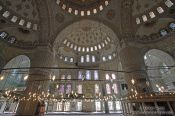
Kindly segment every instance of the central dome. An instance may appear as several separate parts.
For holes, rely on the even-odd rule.
[[[95,14],[99,11],[101,11],[105,8],[104,7],[109,5],[110,0],[57,0],[57,4],[63,8],[61,9],[63,9],[69,12],[70,13],[74,13],[76,15],[80,14],[82,16],[87,15],[91,15],[92,13]]]
[[[73,7],[75,7],[79,9],[93,8],[99,6],[99,4],[103,4],[104,2],[104,0],[62,0],[64,3]]]

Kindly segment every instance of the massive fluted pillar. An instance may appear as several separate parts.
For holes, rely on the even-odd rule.
[[[41,68],[44,67],[53,67],[55,64],[55,59],[54,55],[50,49],[51,48],[45,47],[38,47],[36,51],[33,54],[31,58],[31,67],[29,77],[26,85],[26,89],[24,94],[26,94],[26,97],[30,92],[33,93],[38,93],[38,94],[44,91],[45,92],[47,91],[49,86],[49,82],[48,79],[49,79],[52,72],[50,71],[52,70]],[[33,116],[36,115],[37,109],[38,109],[39,101],[36,101],[31,100],[27,101],[21,101],[20,103],[16,114],[19,115],[29,115]],[[42,67],[40,68],[32,68],[34,67]]]

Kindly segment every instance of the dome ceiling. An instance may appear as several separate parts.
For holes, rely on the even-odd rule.
[[[99,4],[104,4],[102,3],[106,0],[61,0],[62,2],[69,6],[75,7],[79,9],[85,9],[99,6]]]
[[[76,15],[80,15],[83,16],[88,15],[95,14],[99,11],[102,11],[104,8],[105,7],[109,5],[110,0],[57,0],[57,4],[63,8],[61,9],[63,9],[69,12],[70,13],[72,13]]]
[[[65,45],[70,47],[71,48],[76,47],[74,46],[81,47],[85,47],[102,46],[98,48],[100,49],[105,46],[112,42],[114,42],[114,43],[118,41],[118,39],[113,31],[104,25],[95,21],[87,20],[83,20],[79,22],[77,22],[69,26],[62,31],[59,35],[58,39],[56,39],[56,45],[60,46],[60,42],[58,45],[58,42],[62,41],[62,45],[66,44]],[[59,39],[62,38],[62,40]]]
[[[15,15],[16,14],[20,16],[29,20],[35,21],[39,21],[39,17],[36,4],[35,1],[36,0],[1,0],[1,1],[8,9],[13,11]]]
[[[146,11],[150,9],[161,2],[163,1],[161,0],[134,0],[133,9],[133,15],[137,15]]]
[[[75,44],[85,46],[95,45],[103,41],[105,41],[105,40],[107,37],[106,33],[103,32],[99,30],[93,28],[89,26],[81,28],[80,28],[74,32],[74,31],[67,36],[66,38],[73,42]]]

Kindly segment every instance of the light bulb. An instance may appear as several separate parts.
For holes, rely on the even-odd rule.
[[[27,74],[24,78],[24,80],[27,80],[28,79],[28,75]]]
[[[53,82],[54,81],[56,77],[55,78],[55,74],[52,78]]]
[[[2,76],[1,75],[0,80],[3,80],[4,78],[4,76]]]
[[[135,84],[135,80],[133,79],[131,80],[132,84]]]

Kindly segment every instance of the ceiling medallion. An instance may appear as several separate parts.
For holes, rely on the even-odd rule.
[[[94,14],[95,14],[100,11],[101,11],[107,6],[108,6],[111,0],[56,0],[56,2],[62,9],[68,11],[66,12],[72,13],[76,15],[84,16],[88,16]]]

